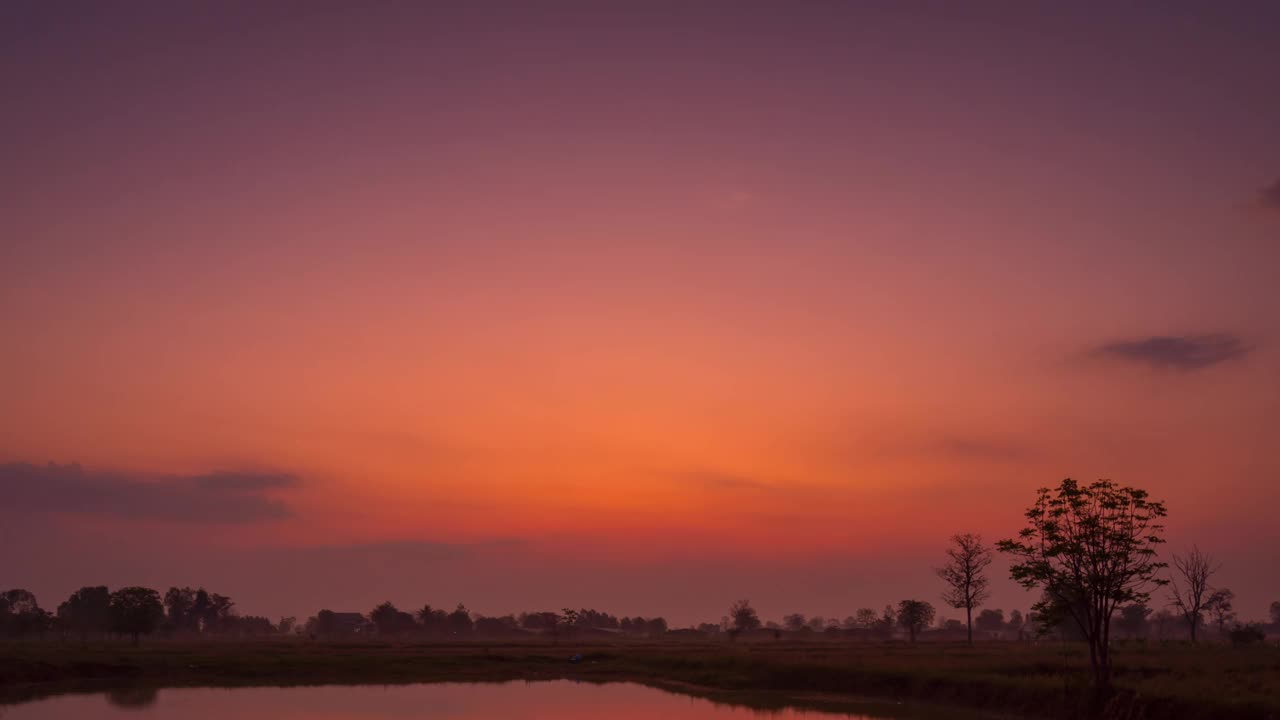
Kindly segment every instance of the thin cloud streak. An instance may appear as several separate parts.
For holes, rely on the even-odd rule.
[[[241,471],[218,472],[196,475],[145,476],[119,472],[86,470],[78,464],[59,465],[53,462],[43,466],[15,462],[0,465],[0,491],[6,499],[5,511],[75,513],[170,522],[244,524],[284,519],[293,515],[286,503],[265,493],[299,486],[298,477],[284,473]]]

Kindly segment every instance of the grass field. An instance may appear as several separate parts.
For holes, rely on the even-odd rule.
[[[1086,713],[1087,663],[1083,647],[994,643],[969,646],[948,644],[784,643],[739,644],[670,642],[598,644],[548,643],[367,644],[266,641],[187,643],[155,641],[136,647],[110,643],[44,642],[0,644],[0,702],[14,702],[60,692],[94,690],[122,686],[236,686],[526,680],[573,678],[600,682],[628,680],[672,688],[729,702],[766,706],[792,703],[836,707],[851,696],[909,699],[1036,717],[1081,717]],[[1280,719],[1280,646],[1243,647],[1178,645],[1124,646],[1116,650],[1118,697],[1105,714],[1106,718]],[[583,662],[569,663],[569,657],[581,653]]]

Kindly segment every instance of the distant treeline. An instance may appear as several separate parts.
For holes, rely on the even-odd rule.
[[[425,605],[411,613],[386,601],[366,613],[322,610],[301,624],[292,616],[273,622],[266,617],[238,614],[232,598],[202,588],[172,587],[162,595],[151,588],[127,587],[111,591],[103,585],[78,589],[53,612],[41,608],[33,594],[20,588],[0,593],[0,637],[15,639],[47,637],[143,637],[245,637],[298,636],[329,640],[366,638],[405,639],[420,638],[453,639],[527,636],[580,637],[589,635],[646,638],[684,636],[767,639],[964,640],[968,629],[965,621],[939,616],[931,603],[908,599],[879,611],[865,607],[842,619],[792,613],[777,621],[761,621],[748,601],[736,602],[718,623],[703,623],[673,630],[663,617],[622,617],[593,609],[524,612],[494,617],[473,612],[460,603],[452,611]],[[1055,623],[1034,613],[983,608],[972,623],[980,640],[1027,640],[1048,634],[1070,640],[1084,639],[1072,623]],[[1166,608],[1156,611],[1140,603],[1123,607],[1113,622],[1114,639],[1186,640],[1189,636],[1184,618]],[[1207,614],[1205,626],[1215,629],[1220,639],[1238,641],[1232,634],[1243,630],[1226,615]],[[1280,633],[1280,603],[1271,603],[1269,623],[1253,623],[1247,627]]]

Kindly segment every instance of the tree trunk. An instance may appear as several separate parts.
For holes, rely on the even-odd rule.
[[[973,644],[973,637],[972,614],[972,606],[966,606],[967,620],[967,627],[968,643],[971,647]]]

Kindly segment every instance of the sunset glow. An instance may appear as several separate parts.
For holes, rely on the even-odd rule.
[[[1280,567],[1274,520],[1280,498],[1280,192],[1280,101],[1275,16],[1116,7],[1104,24],[1066,4],[1050,13],[1014,3],[999,12],[905,3],[671,3],[587,4],[465,3],[19,3],[0,10],[0,398],[0,564],[6,577],[54,603],[82,584],[215,585],[254,614],[309,616],[320,606],[363,612],[384,599],[497,613],[569,606],[666,615],[675,625],[719,620],[730,601],[748,596],[769,619],[797,610],[842,618],[857,607],[938,594],[932,569],[953,532],[1010,537],[1037,488],[1070,477],[1135,483],[1168,503],[1170,548],[1197,544],[1231,560],[1221,571],[1243,614],[1262,616],[1278,588],[1250,567]],[[991,606],[1024,609],[1034,601],[1000,569]]]

